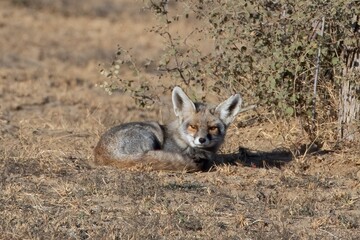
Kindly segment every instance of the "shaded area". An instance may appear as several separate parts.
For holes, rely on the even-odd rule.
[[[244,148],[240,148],[239,151],[240,155],[239,160],[242,165],[247,166],[262,168],[275,167],[279,168],[283,166],[293,160],[293,155],[291,151],[286,149],[273,149],[275,150],[269,152],[261,151],[255,151],[248,149]]]
[[[211,171],[216,169],[216,167],[236,165],[240,165],[248,167],[263,168],[269,168],[273,167],[280,168],[293,160],[293,155],[291,151],[286,149],[275,149],[272,151],[261,151],[251,150],[246,148],[240,147],[238,153],[222,154],[217,155],[217,159],[213,163],[209,163],[204,167],[204,171]]]
[[[246,148],[240,147],[238,153],[224,154],[220,154],[217,161],[215,163],[211,164],[205,168],[205,171],[214,170],[214,167],[218,166],[227,165],[242,165],[247,167],[264,168],[269,168],[273,167],[280,168],[284,166],[292,161],[296,158],[303,157],[318,156],[322,156],[335,152],[331,150],[322,150],[320,145],[314,144],[303,144],[296,149],[292,150],[284,148],[278,148],[271,151],[267,151],[253,150]]]

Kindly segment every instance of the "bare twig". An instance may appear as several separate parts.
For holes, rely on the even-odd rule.
[[[183,73],[183,71],[180,65],[181,65],[178,59],[177,50],[173,41],[171,34],[168,32],[163,33],[167,35],[171,45],[172,49],[176,50],[175,51],[174,55],[174,59],[176,64],[176,68],[173,70],[176,70],[179,74],[181,78],[187,86],[189,84],[189,80],[187,80]]]
[[[319,230],[329,234],[330,235],[334,238],[338,239],[340,238],[330,232],[326,230],[319,228]]]
[[[250,105],[246,107],[241,109],[239,113],[248,111],[256,108],[258,106],[254,104],[255,105]]]
[[[317,56],[316,65],[315,75],[314,82],[313,102],[313,106],[312,117],[313,124],[315,124],[316,116],[316,104],[317,86],[318,78],[320,66],[321,48],[321,43],[318,48],[318,52]],[[324,33],[325,17],[322,18],[321,32],[320,33],[322,37]]]

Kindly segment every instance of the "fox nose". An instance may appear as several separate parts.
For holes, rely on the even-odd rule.
[[[206,142],[206,139],[204,138],[199,138],[199,142],[202,144]]]

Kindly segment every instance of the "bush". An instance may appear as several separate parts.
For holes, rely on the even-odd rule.
[[[223,92],[240,92],[248,99],[273,112],[279,117],[302,117],[305,121],[305,128],[312,137],[316,138],[314,123],[325,123],[334,122],[338,115],[339,88],[343,77],[345,47],[356,46],[360,33],[354,29],[359,27],[359,18],[360,12],[357,1],[344,0],[288,1],[283,0],[273,1],[222,1],[206,0],[179,1],[175,4],[169,4],[166,0],[156,1],[146,1],[147,8],[158,16],[159,24],[151,30],[165,38],[166,48],[158,65],[159,75],[178,80],[176,85],[185,85],[196,90],[198,96],[209,94],[219,95]],[[142,94],[160,86],[147,84],[144,78],[136,84],[131,80],[121,79],[116,70],[122,65],[131,66],[140,76],[141,72],[130,59],[125,61],[121,50],[113,64],[113,68],[103,71],[112,80],[106,89],[121,88],[132,92],[139,103],[145,105],[154,101],[152,96]],[[178,21],[191,21],[194,25],[190,35],[175,34],[172,30]],[[172,88],[171,84],[160,83],[163,89]],[[203,50],[204,43],[208,43],[209,48]],[[314,92],[314,81],[317,77],[317,85]],[[315,100],[318,111],[314,111]]]

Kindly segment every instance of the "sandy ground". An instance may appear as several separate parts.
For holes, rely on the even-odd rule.
[[[244,151],[244,159],[236,166],[223,166],[207,173],[182,173],[131,171],[91,166],[92,151],[102,132],[115,124],[136,120],[157,119],[168,108],[139,109],[127,95],[117,92],[110,96],[97,86],[105,80],[100,74],[99,64],[111,63],[118,45],[133,49],[134,56],[142,65],[149,58],[158,58],[163,46],[161,40],[155,35],[147,31],[155,21],[149,13],[141,11],[141,0],[134,4],[130,1],[54,1],[27,1],[5,0],[0,2],[0,203],[0,239],[272,239],[360,239],[360,150],[356,146],[340,150],[319,152],[306,156],[293,157],[286,149],[306,143],[306,139],[296,123],[283,121],[256,121],[256,113],[246,113],[240,116],[232,126],[222,152],[237,152],[240,146],[255,152]],[[244,124],[245,120],[253,118],[250,124]]]

